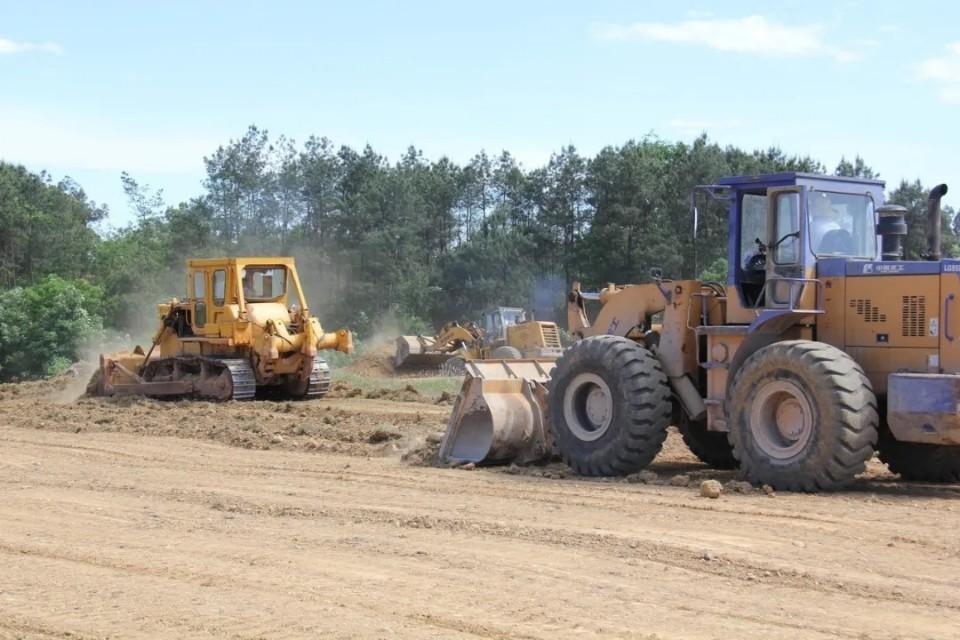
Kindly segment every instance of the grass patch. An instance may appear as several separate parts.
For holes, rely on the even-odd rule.
[[[435,398],[445,392],[454,396],[458,393],[463,381],[461,377],[442,376],[432,377],[407,377],[401,378],[379,377],[366,377],[341,369],[332,369],[331,376],[332,380],[344,382],[365,392],[380,389],[398,390],[410,386],[426,397]]]

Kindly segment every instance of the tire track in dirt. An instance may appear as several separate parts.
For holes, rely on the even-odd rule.
[[[947,638],[960,626],[957,552],[942,536],[960,523],[947,498],[927,500],[907,496],[880,500],[856,492],[839,496],[732,496],[714,504],[693,497],[695,489],[523,477],[487,471],[467,472],[406,466],[390,458],[234,449],[200,439],[157,438],[101,432],[77,434],[1,427],[4,469],[0,484],[0,521],[4,522],[0,628],[22,626],[20,634],[63,638],[69,633],[190,637],[297,637],[325,635],[424,637],[637,637],[646,630],[671,638]],[[789,537],[802,533],[817,542],[791,559]],[[894,531],[900,538],[894,551],[885,546]],[[37,610],[36,602],[49,599],[49,611]]]
[[[783,582],[785,570],[774,565],[736,561],[735,565],[742,567],[741,573],[746,572],[748,574],[774,572],[777,578]],[[354,510],[341,510],[342,516],[356,518],[370,517],[382,521],[396,516],[391,510],[370,511],[366,512]],[[268,515],[277,515],[281,516],[300,515],[307,517],[316,517],[330,512],[305,511],[298,508],[279,508],[274,506]],[[454,531],[458,527],[469,526],[480,533],[491,534],[491,532],[485,530],[484,526],[476,522],[467,526],[461,521],[453,521],[437,519],[437,525]],[[408,488],[416,487],[421,490],[437,493],[446,491],[446,489],[433,487],[425,488],[423,483],[415,479],[402,481],[396,485]],[[338,482],[350,481],[352,479],[342,470],[336,471],[317,471],[311,472],[307,475],[335,477]],[[804,573],[789,569],[789,583],[800,581],[820,583],[818,579],[812,578]],[[697,557],[696,552],[688,551],[682,556],[686,559],[681,565],[675,562],[676,566],[685,566],[689,567],[703,564]],[[602,508],[612,505],[591,495],[589,500],[581,504]],[[653,504],[672,510],[678,506],[690,506],[682,503],[673,503],[657,500]],[[715,513],[722,512],[729,515],[729,510],[700,507],[691,507],[695,510]],[[887,599],[896,600],[902,598],[901,591],[893,590],[882,596]],[[659,553],[669,556],[667,549],[682,549],[686,547],[674,545],[668,547],[664,546],[656,547]],[[371,474],[378,482],[378,486],[382,488],[385,474]],[[757,516],[756,512],[747,512],[743,510],[736,510],[731,513],[741,515],[745,514],[752,517]],[[795,525],[790,515],[784,514],[773,514],[773,517],[785,519]],[[496,497],[502,497],[500,490],[493,489],[485,494]],[[835,586],[835,590],[845,590],[849,588],[849,584],[841,583]],[[562,503],[563,492],[550,492],[557,497],[557,503]],[[609,499],[622,503],[624,496],[619,494]],[[501,531],[498,535],[505,537],[516,537],[516,535]],[[111,455],[116,452],[106,449],[98,449],[98,451]],[[736,575],[736,572],[720,571],[719,575]],[[925,541],[913,542],[922,546],[932,546]],[[866,591],[867,596],[880,597],[880,593],[873,593]],[[162,459],[146,457],[153,462],[162,463]],[[949,552],[954,550],[940,546],[941,550]],[[277,471],[281,469],[276,467],[268,467],[269,470]],[[253,510],[260,512],[261,508],[254,505]],[[840,519],[833,519],[831,523],[840,523]],[[718,573],[717,569],[711,569],[709,573]],[[282,470],[290,474],[290,468],[282,469]],[[21,442],[34,444],[32,441],[23,440]],[[83,450],[90,450],[90,447],[79,447]],[[770,514],[760,513],[761,516],[769,517]],[[521,494],[515,497],[523,498],[528,497]],[[229,500],[229,496],[223,496],[223,500]],[[732,562],[727,557],[723,561]],[[303,475],[303,471],[297,471],[298,474]],[[356,472],[352,472],[348,475],[356,475]],[[201,503],[207,498],[200,498]],[[396,476],[385,475],[392,478]],[[124,455],[129,458],[134,456]],[[379,515],[370,516],[375,513]],[[887,577],[897,577],[888,575]]]
[[[112,486],[104,482],[97,489],[188,503],[230,513],[278,518],[329,519],[357,524],[393,525],[407,529],[439,529],[447,532],[497,537],[581,549],[587,548],[617,557],[633,555],[641,548],[649,562],[750,583],[771,584],[828,594],[841,593],[867,599],[877,599],[960,611],[960,604],[944,600],[922,599],[898,589],[886,589],[856,581],[831,579],[826,573],[814,575],[774,564],[765,564],[727,554],[716,553],[710,560],[705,560],[702,552],[681,544],[673,544],[642,537],[594,533],[528,525],[509,525],[481,518],[454,518],[422,514],[408,509],[379,507],[346,507],[328,506],[320,509],[258,501],[218,492],[153,491]],[[927,577],[926,581],[930,587],[940,586],[948,590],[955,584]]]

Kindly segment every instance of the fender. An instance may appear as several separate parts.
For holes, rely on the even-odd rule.
[[[727,397],[729,397],[733,382],[739,369],[749,356],[761,348],[781,340],[785,331],[799,324],[801,320],[816,314],[809,310],[767,309],[761,312],[749,327],[747,335],[732,359],[728,370],[727,387]]]

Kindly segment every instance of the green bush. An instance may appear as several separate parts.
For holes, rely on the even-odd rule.
[[[84,345],[99,337],[102,331],[101,310],[104,298],[100,288],[81,281],[70,281],[51,275],[28,287],[19,287],[0,292],[0,380],[8,381],[44,377],[59,374],[72,363],[79,360]]]

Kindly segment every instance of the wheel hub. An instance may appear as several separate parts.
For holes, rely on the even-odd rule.
[[[786,380],[776,380],[768,382],[759,388],[751,403],[750,412],[750,430],[756,443],[763,452],[773,460],[787,460],[802,451],[812,437],[814,430],[814,416],[811,403],[803,390],[796,383]]]
[[[598,439],[609,429],[613,416],[613,396],[608,385],[601,376],[593,373],[582,373],[573,378],[564,392],[564,419],[572,434],[582,441],[593,441]]]

